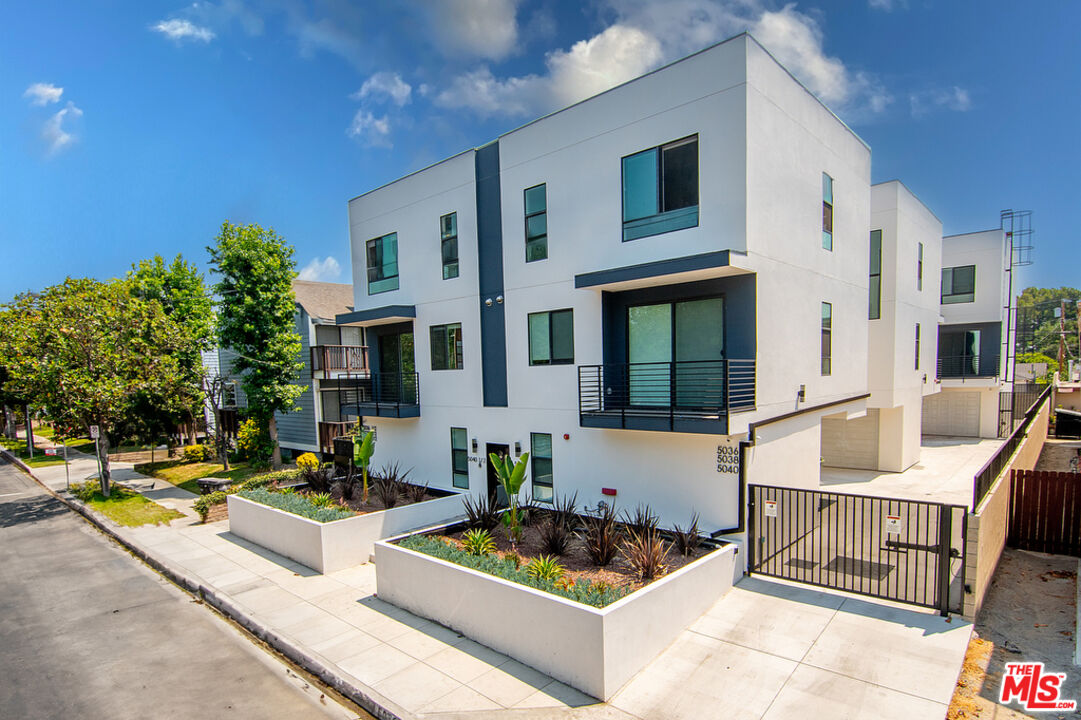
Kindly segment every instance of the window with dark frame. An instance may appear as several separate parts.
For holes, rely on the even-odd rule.
[[[444,280],[459,277],[458,238],[456,212],[445,215],[441,216],[440,221],[441,254],[442,258],[442,276]]]
[[[573,309],[560,310],[528,314],[529,354],[529,365],[540,365],[574,364]]]
[[[469,481],[468,453],[467,438],[467,429],[451,427],[452,468],[452,486],[460,489],[469,489]]]
[[[882,249],[882,230],[873,230],[870,234],[870,257],[869,280],[869,319],[881,319],[881,271]]]
[[[941,281],[941,304],[952,304],[974,302],[975,293],[975,265],[942,268]]]
[[[924,254],[924,247],[923,243],[918,243],[917,277],[917,290],[922,292],[923,286],[923,276]]]
[[[623,240],[626,241],[697,226],[699,221],[699,175],[698,136],[694,135],[670,143],[645,150],[622,158],[623,228]]]
[[[524,193],[526,262],[531,262],[547,259],[548,255],[547,245],[546,190],[546,184],[541,184],[526,189]]]
[[[451,324],[430,326],[431,362],[432,370],[463,369],[462,333],[460,322]]]
[[[833,225],[834,205],[833,178],[824,172],[822,175],[822,191],[823,195],[822,206],[823,213],[822,218],[822,248],[833,251]]]
[[[823,302],[821,304],[821,375],[826,376],[831,375],[832,335],[832,307],[831,303]]]
[[[538,433],[530,433],[531,451],[530,455],[533,499],[542,502],[551,503],[554,497],[552,455],[552,434]]]
[[[399,289],[399,271],[396,232],[384,236],[368,240],[366,244],[368,287],[368,295]]]
[[[915,370],[920,370],[920,346],[921,326],[918,322],[915,326]]]

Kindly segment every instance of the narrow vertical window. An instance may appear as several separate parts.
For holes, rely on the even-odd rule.
[[[440,221],[441,253],[442,257],[442,276],[444,280],[459,277],[458,238],[456,212],[441,216]]]
[[[533,313],[528,315],[529,347],[529,361],[531,365],[574,364],[573,325],[573,311],[568,309],[549,312]]]
[[[454,488],[469,489],[469,474],[467,448],[467,430],[463,428],[455,428],[451,427],[452,466],[452,484]]]
[[[432,370],[462,369],[463,365],[462,336],[461,323],[431,326],[430,330],[431,360]]]
[[[924,254],[924,247],[923,243],[918,243],[917,275],[917,290],[922,292],[923,286],[923,276]]]
[[[826,376],[831,375],[832,337],[832,307],[831,303],[823,302],[821,305],[821,375]]]
[[[546,192],[546,184],[541,184],[524,190],[526,253],[526,262],[548,259],[547,243]]]
[[[366,243],[367,257],[368,291],[369,295],[399,289],[399,276],[397,242],[396,233],[391,233],[382,237],[371,239]]]
[[[873,230],[870,234],[869,300],[869,319],[881,319],[881,276],[882,244],[882,230]]]
[[[544,502],[552,502],[554,494],[553,487],[552,446],[552,435],[543,433],[531,433],[531,437],[532,495],[534,500]]]
[[[920,346],[921,326],[918,322],[915,326],[915,370],[920,370]]]
[[[833,250],[833,224],[834,204],[833,181],[832,177],[825,173],[822,173],[822,192],[823,196],[822,207],[823,212],[822,219],[822,248],[829,250]]]

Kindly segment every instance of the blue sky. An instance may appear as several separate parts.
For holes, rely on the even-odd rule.
[[[0,4],[0,244],[4,258],[0,300],[74,276],[114,277],[151,254],[182,255],[205,268],[206,250],[223,220],[272,226],[296,247],[298,266],[311,278],[350,282],[346,200],[394,178],[492,138],[524,122],[748,29],[866,140],[873,150],[873,181],[901,178],[942,220],[946,234],[997,227],[1001,208],[1033,209],[1037,264],[1022,271],[1021,285],[1081,285],[1078,235],[1081,180],[1081,3],[1071,0],[961,2],[906,0],[825,0],[787,4],[765,0],[586,0],[580,3],[533,0],[399,0],[385,3],[218,0],[203,2],[63,2],[38,0]]]

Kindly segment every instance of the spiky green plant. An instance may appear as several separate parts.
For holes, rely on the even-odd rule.
[[[463,534],[462,541],[464,550],[471,555],[479,556],[491,554],[496,550],[496,544],[490,532],[481,528],[468,530]]]
[[[529,576],[539,580],[545,580],[554,582],[562,578],[565,573],[565,569],[554,557],[547,555],[543,555],[533,559],[525,566],[524,570]]]
[[[321,508],[327,508],[336,505],[336,503],[332,496],[328,493],[314,493],[309,496],[309,500],[313,506]]]

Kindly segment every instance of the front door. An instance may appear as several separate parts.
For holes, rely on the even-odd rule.
[[[491,462],[490,457],[493,453],[498,456],[509,457],[510,453],[509,445],[488,443],[486,446],[486,454],[485,458],[487,467],[488,488],[489,498],[494,494],[497,498],[498,506],[506,508],[509,504],[509,500],[499,481],[499,479],[494,466]]]

